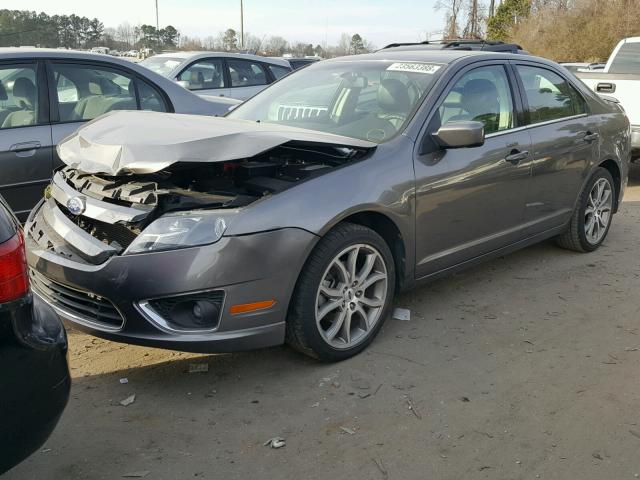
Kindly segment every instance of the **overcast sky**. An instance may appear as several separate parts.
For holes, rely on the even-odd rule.
[[[245,0],[245,31],[260,36],[280,35],[291,41],[304,41],[323,44],[326,38],[329,44],[336,44],[341,33],[358,33],[378,46],[397,41],[415,41],[423,39],[427,31],[435,35],[443,29],[444,13],[434,11],[434,0]],[[229,28],[239,29],[240,19],[240,0],[159,0],[160,26],[171,24],[184,35],[205,37]],[[134,24],[155,24],[155,0],[22,0],[14,4],[13,8],[43,11],[48,14],[74,14],[91,18],[97,17],[108,27],[114,27],[124,21]]]

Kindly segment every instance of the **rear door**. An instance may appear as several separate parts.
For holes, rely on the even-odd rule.
[[[418,278],[433,274],[521,240],[525,230],[524,210],[531,170],[531,139],[528,132],[521,126],[518,112],[521,108],[507,62],[493,62],[480,66],[468,67],[454,77],[441,97],[424,133],[419,152],[414,161],[416,180],[416,274]],[[479,121],[485,124],[485,145],[470,148],[444,149],[437,146],[431,137],[444,124],[464,120]]]
[[[0,66],[0,194],[4,197],[21,221],[25,220],[29,212],[42,197],[44,188],[50,178],[52,170],[52,143],[45,75],[43,64],[35,62],[22,63],[2,62]]]
[[[256,61],[232,58],[227,58],[226,62],[228,70],[229,86],[229,95],[233,98],[241,100],[246,100],[259,92],[267,86],[271,81],[270,75],[265,65]]]
[[[228,97],[230,94],[227,84],[224,60],[220,58],[203,58],[192,63],[183,70],[176,78],[177,81],[187,82],[186,88],[199,95]]]
[[[569,220],[579,193],[589,171],[588,166],[599,158],[599,131],[597,118],[589,115],[586,101],[570,81],[558,72],[546,66],[530,62],[513,62],[522,94],[526,120],[533,144],[533,164],[531,185],[526,202],[526,217],[531,226],[532,233],[537,233],[560,226]]]

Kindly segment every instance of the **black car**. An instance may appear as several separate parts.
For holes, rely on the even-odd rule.
[[[0,197],[0,475],[27,457],[44,443],[56,425],[67,402],[70,389],[70,378],[67,361],[67,338],[60,320],[53,310],[30,292],[22,231],[19,223],[10,211],[4,199]]]

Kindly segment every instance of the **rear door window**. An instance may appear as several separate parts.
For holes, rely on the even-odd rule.
[[[2,66],[0,69],[0,129],[4,129],[36,125],[38,122],[38,91],[37,87],[35,66]]]
[[[586,104],[580,93],[561,76],[549,70],[543,68],[523,65],[517,65],[517,71],[522,81],[529,109],[530,123],[533,124],[557,120],[586,113]]]
[[[154,87],[142,80],[138,78],[137,88],[138,86],[138,93],[140,100],[140,106],[141,110],[145,110],[161,112],[167,112],[168,110],[166,103],[159,91]]]
[[[228,59],[227,62],[229,70],[231,82],[231,87],[243,87],[265,85],[268,83],[266,73],[262,65],[258,63],[244,60]]]

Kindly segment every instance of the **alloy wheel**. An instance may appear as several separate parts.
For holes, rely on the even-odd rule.
[[[348,247],[335,256],[324,273],[317,292],[315,310],[316,324],[324,340],[333,348],[342,349],[350,348],[362,342],[369,335],[380,320],[388,296],[388,273],[381,253],[371,245],[357,244]]]
[[[589,195],[587,204],[585,209],[584,228],[586,239],[590,244],[595,245],[601,241],[606,233],[611,220],[613,200],[613,190],[609,181],[605,178],[600,178],[593,186]]]

